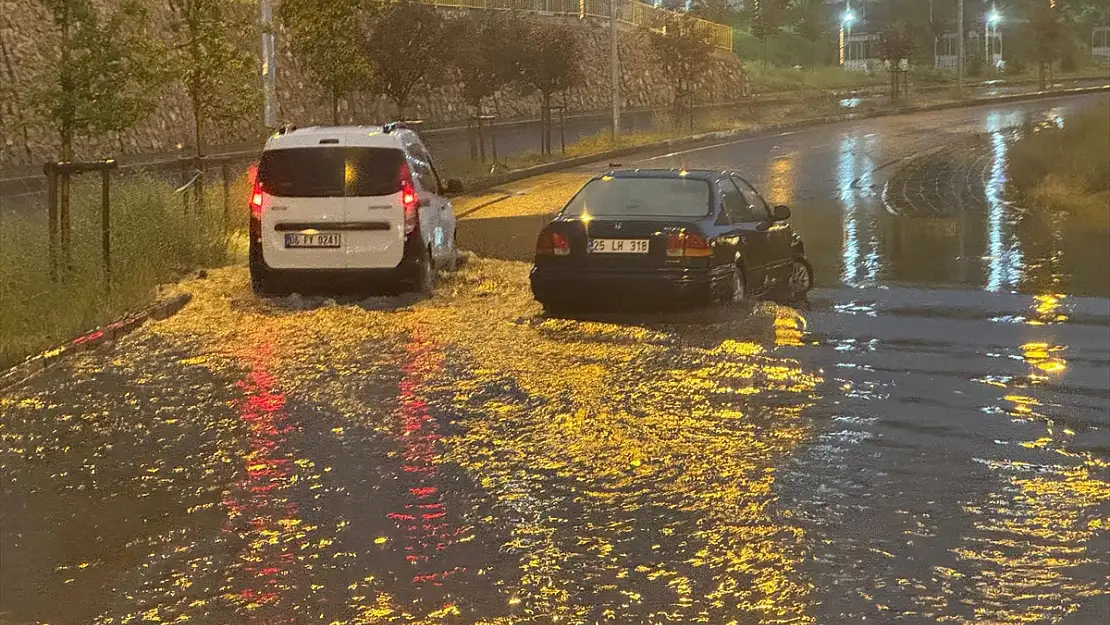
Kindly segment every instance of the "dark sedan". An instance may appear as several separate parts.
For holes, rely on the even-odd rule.
[[[591,179],[539,234],[531,277],[532,294],[550,311],[605,301],[634,299],[662,305],[677,302],[708,304],[714,301],[736,302],[757,296],[802,297],[813,285],[813,271],[805,256],[802,240],[787,222],[791,211],[785,206],[769,207],[759,193],[739,175],[729,171],[640,169],[611,172]]]

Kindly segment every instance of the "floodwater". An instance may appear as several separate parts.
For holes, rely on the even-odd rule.
[[[249,293],[245,268],[224,269],[183,286],[195,296],[185,311],[0,394],[3,481],[0,493],[0,619],[5,623],[619,623],[623,624],[1106,623],[1110,614],[1110,324],[1105,240],[1064,219],[1039,227],[994,193],[996,139],[1023,116],[1064,118],[1095,98],[852,123],[654,159],[658,165],[737,166],[774,202],[790,203],[822,285],[800,308],[770,303],[663,314],[604,314],[578,319],[546,318],[529,296],[525,259],[542,216],[465,220],[459,232],[484,257],[444,280],[433,299],[293,297],[262,301]],[[967,152],[966,185],[933,184],[929,203],[914,201],[923,182],[957,176],[908,159],[940,145]]]

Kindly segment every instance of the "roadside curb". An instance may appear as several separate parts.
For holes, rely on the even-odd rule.
[[[191,301],[192,295],[188,293],[179,293],[150,305],[136,314],[128,316],[75,338],[59,346],[31,357],[0,374],[0,393],[5,392],[25,382],[35,375],[55,366],[72,354],[90,350],[115,339],[120,338],[132,332],[150,320],[163,320],[175,314]]]
[[[1110,84],[1100,86],[1035,92],[992,97],[974,98],[928,105],[911,105],[862,113],[813,118],[781,124],[775,124],[752,129],[718,131],[625,147],[583,156],[568,158],[484,178],[469,185],[466,191],[468,195],[527,178],[635,154],[658,152],[700,144],[762,136],[802,128],[846,121],[855,121],[888,116],[966,108],[991,104],[1014,102],[1097,93],[1110,93]]]

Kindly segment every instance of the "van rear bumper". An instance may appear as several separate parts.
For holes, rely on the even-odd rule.
[[[249,266],[252,274],[265,274],[271,279],[278,279],[310,288],[317,285],[321,288],[329,288],[333,286],[357,286],[375,285],[390,286],[412,279],[416,274],[422,245],[420,233],[416,231],[406,236],[402,258],[397,265],[389,267],[357,268],[291,268],[270,266],[265,260],[262,249],[261,234],[261,225],[256,219],[252,219],[250,224],[249,241]]]

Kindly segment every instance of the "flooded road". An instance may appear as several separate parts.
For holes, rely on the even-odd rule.
[[[627,167],[731,168],[740,171],[773,204],[789,204],[792,224],[803,236],[820,285],[861,287],[882,285],[957,286],[991,291],[1052,292],[1100,296],[1110,296],[1110,273],[1107,269],[1108,232],[1063,216],[1045,216],[1015,203],[1006,188],[1007,149],[1023,125],[1053,120],[1062,124],[1074,113],[1108,99],[1100,94],[858,121],[816,127],[622,162]],[[479,206],[460,227],[460,240],[482,255],[528,261],[544,216],[557,212],[584,181],[605,167],[604,163],[550,176],[539,183],[525,181],[508,187],[509,194],[492,190],[467,207]]]
[[[263,302],[249,293],[245,268],[225,269],[184,285],[195,297],[182,312],[97,351],[82,354],[0,397],[3,481],[0,504],[0,622],[7,623],[644,623],[1106,623],[1110,615],[1110,326],[1105,240],[1075,224],[1047,230],[1024,221],[1020,207],[994,202],[991,157],[973,133],[991,120],[1071,112],[1083,99],[847,124],[653,160],[695,167],[730,159],[776,202],[790,203],[822,284],[799,309],[772,304],[664,314],[545,318],[528,293],[526,262],[476,258],[428,300],[298,297]],[[459,232],[486,257],[526,255],[549,198],[533,193],[478,209]],[[964,186],[924,185],[959,168],[917,160],[939,145],[968,155]],[[1098,249],[1082,250],[1074,236],[1089,236]]]

